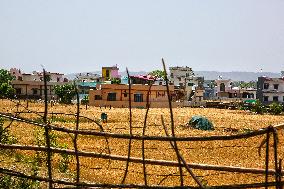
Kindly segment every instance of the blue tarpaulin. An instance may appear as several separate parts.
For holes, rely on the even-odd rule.
[[[189,125],[194,128],[202,130],[214,130],[214,126],[213,125],[206,117],[200,116],[193,116],[189,122]]]

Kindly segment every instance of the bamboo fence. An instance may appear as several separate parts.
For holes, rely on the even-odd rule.
[[[45,146],[10,144],[4,144],[0,143],[0,149],[12,149],[43,152],[46,153],[47,171],[47,176],[45,177],[30,175],[10,169],[0,168],[0,173],[17,177],[35,180],[47,183],[48,188],[55,188],[54,184],[59,184],[65,187],[88,188],[88,187],[109,188],[249,188],[274,187],[278,189],[282,188],[284,183],[281,179],[283,172],[281,169],[282,160],[278,158],[278,148],[277,131],[284,129],[284,124],[272,126],[247,133],[221,136],[189,137],[176,137],[168,85],[168,81],[166,79],[169,106],[171,118],[171,122],[170,133],[166,127],[162,116],[161,118],[166,136],[148,136],[144,134],[147,126],[147,115],[150,105],[147,96],[147,112],[144,120],[143,135],[136,135],[132,133],[132,127],[131,99],[129,99],[129,111],[130,115],[129,126],[129,134],[124,134],[105,132],[103,127],[98,121],[80,115],[79,102],[79,96],[76,88],[77,100],[77,110],[76,114],[68,114],[52,112],[48,113],[48,106],[45,70],[44,71],[45,98],[44,105],[45,107],[44,112],[35,112],[27,111],[18,112],[14,115],[7,113],[1,112],[0,117],[10,119],[11,123],[14,121],[25,123],[37,127],[44,128],[45,134]],[[265,169],[231,166],[213,165],[187,162],[180,151],[177,142],[184,142],[189,141],[193,142],[200,141],[225,141],[232,140],[247,139],[256,136],[266,136],[265,140],[262,142],[261,146],[265,146]],[[80,176],[80,157],[84,157],[104,159],[111,161],[122,161],[126,164],[123,176],[120,184],[102,183],[92,183],[82,182]],[[239,173],[262,174],[266,182],[258,183],[239,184],[215,186],[205,186],[192,171],[193,169],[204,170],[209,170]],[[78,150],[78,136],[88,136],[104,137],[107,145],[108,146],[108,139],[115,138],[128,140],[128,151],[126,156],[117,155],[111,154],[109,147],[108,148],[108,153],[100,153]],[[152,165],[170,167],[179,167],[180,185],[172,186],[168,186],[152,185],[148,182],[146,165]],[[58,154],[63,153],[76,157],[76,178],[74,182],[63,180],[54,179],[52,169],[52,153]],[[152,141],[169,142],[176,155],[176,161],[171,161],[159,159],[146,159],[144,152],[145,150],[144,141]],[[57,131],[74,135],[73,140],[74,150],[51,147],[49,135],[50,131]],[[125,184],[126,178],[129,172],[128,168],[130,162],[143,164],[144,184]],[[57,115],[61,114],[68,115],[72,115],[76,117],[76,128],[72,129],[65,127],[60,127],[52,124],[47,121],[48,114]],[[94,123],[99,127],[100,131],[86,130],[80,129],[80,123],[79,118],[84,118]],[[131,157],[132,150],[131,145],[134,140],[142,141],[142,157]],[[20,116],[20,113],[36,113],[42,117],[43,122],[34,121]],[[185,185],[183,175],[187,172],[194,180],[197,185],[191,186]],[[269,170],[269,156],[271,150],[273,150],[274,168]],[[268,177],[274,175],[274,182],[269,182]],[[272,137],[273,147],[271,148],[269,144]],[[131,90],[131,85],[129,82],[129,94]],[[164,69],[165,71],[165,65],[163,61]],[[151,90],[151,84],[148,89]]]

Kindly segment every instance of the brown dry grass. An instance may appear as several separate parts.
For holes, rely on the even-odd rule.
[[[263,115],[256,115],[245,111],[235,110],[193,108],[173,108],[176,133],[177,136],[196,136],[227,135],[245,132],[245,130],[256,130],[267,126],[283,123],[283,116]],[[257,168],[265,168],[264,162],[265,156],[263,147],[261,156],[258,155],[258,147],[265,136],[247,139],[228,141],[194,142],[177,142],[182,154],[188,162],[221,165],[237,166]],[[82,181],[96,182],[101,183],[120,183],[124,174],[125,162],[114,161],[92,158],[80,158],[81,166],[81,177]],[[107,109],[94,107],[90,107],[86,111],[84,106],[81,106],[81,114],[94,119],[99,119],[102,112],[108,113],[108,123],[103,124],[105,131],[116,133],[129,133],[129,110],[118,108]],[[194,173],[210,185],[251,183],[264,181],[263,175],[231,173],[212,171],[194,170]],[[179,185],[178,168],[147,165],[147,169],[149,184],[174,185]],[[176,156],[174,151],[168,142],[150,141],[145,141],[146,153],[146,158],[162,160],[171,160],[176,161]],[[148,119],[146,135],[165,136],[161,123],[160,116],[164,115],[165,121],[169,129],[170,118],[168,109],[150,109]],[[10,129],[11,133],[18,138],[20,144],[34,144],[34,140],[35,127],[24,123],[15,122]],[[85,136],[80,136],[78,142],[80,150],[107,153],[105,140],[103,137]],[[186,122],[194,115],[203,115],[212,121],[215,127],[215,131],[204,131],[196,130],[185,127]],[[135,163],[130,163],[129,172],[126,183],[143,184],[143,172],[142,165]],[[128,140],[118,139],[109,139],[111,154],[127,156]],[[133,109],[133,134],[142,134],[143,123],[146,109]],[[11,164],[21,170],[30,171],[26,163],[15,162],[15,158],[7,158],[11,156],[1,155],[0,165],[4,167],[11,167]],[[56,105],[49,108],[49,112],[53,112],[76,113],[76,105]],[[0,111],[13,113],[17,109],[14,103],[6,100],[0,100]],[[72,141],[69,135],[56,132],[59,143],[68,143],[69,149],[73,149]],[[70,178],[74,177],[75,159],[74,157],[70,165],[71,169],[65,174],[54,173],[57,178]],[[141,141],[133,141],[131,156],[137,157],[141,157]],[[80,124],[80,129],[92,129],[99,130],[96,124],[83,120]],[[71,128],[75,128],[74,117],[68,115],[69,122],[65,123],[59,122],[54,122],[54,124]],[[43,111],[43,103],[29,103],[29,109],[33,111]],[[279,154],[280,158],[284,158],[283,149],[283,132],[279,132]],[[185,184],[194,185],[194,181],[184,169],[185,179]],[[21,114],[21,116],[32,119],[38,118],[35,114]],[[55,156],[53,162],[54,170],[58,164],[58,156]],[[270,157],[270,168],[273,168],[272,150]],[[32,156],[34,152],[21,152],[21,153]],[[21,105],[26,106],[25,101]],[[19,110],[25,110],[21,106]],[[41,174],[46,175],[46,171]],[[9,123],[7,120],[5,124]]]

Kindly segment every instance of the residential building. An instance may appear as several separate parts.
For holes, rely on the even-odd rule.
[[[16,92],[16,96],[17,98],[30,99],[44,99],[44,89],[43,72],[38,72],[34,71],[32,74],[22,73],[19,69],[13,68],[11,68],[10,71],[11,75],[15,76],[16,79],[11,82],[12,85]],[[46,72],[47,77],[48,75],[47,89],[47,93],[48,99],[57,98],[57,97],[54,91],[54,86],[57,85],[62,85],[67,83],[68,79],[64,77],[63,78],[64,74],[56,73]]]
[[[215,97],[215,80],[205,80],[203,85],[204,87],[204,99],[207,100],[214,99]]]
[[[178,86],[181,87],[185,86],[185,83],[190,83],[193,78],[195,75],[192,69],[193,68],[185,67],[181,67],[177,66],[175,67],[169,67],[170,72],[170,76],[169,80],[174,86]],[[193,82],[192,86],[194,84]]]
[[[194,101],[197,99],[193,99],[197,96],[195,95],[194,95],[196,91],[194,90],[198,88],[198,99],[200,99],[201,98],[200,93],[201,91],[199,90],[204,90],[203,87],[204,77],[199,77],[195,76],[194,72],[193,72],[192,68],[187,67],[181,67],[175,66],[177,67],[171,67],[169,68],[170,72],[170,76],[169,78],[170,84],[172,84],[174,85],[176,90],[179,90],[179,93],[184,93],[183,100],[188,101]],[[202,99],[200,100],[203,100],[203,96]]]
[[[232,82],[232,80],[219,78],[220,79],[215,80],[216,86],[215,88],[216,96],[219,99],[230,99],[234,98],[245,99],[255,99],[256,97],[256,89],[250,88],[233,87]]]
[[[110,80],[114,78],[120,79],[121,77],[118,72],[119,68],[118,69],[117,65],[110,67],[102,67],[102,81],[106,81]]]
[[[119,107],[121,108],[129,106],[129,86],[122,84],[98,84],[96,90],[89,90],[89,104],[94,106],[101,107],[106,106]],[[168,101],[167,90],[166,86],[153,85],[150,92],[149,97],[149,102],[151,103],[151,107],[156,108],[163,108],[168,107]],[[132,107],[138,107],[145,108],[147,103],[147,95],[150,85],[131,85],[131,98]],[[172,84],[169,88],[172,100],[174,94],[174,87]],[[177,104],[173,102],[173,107],[177,107]]]
[[[16,92],[16,96],[17,98],[26,99],[44,99],[44,82],[42,81],[25,81],[13,80],[11,83]],[[62,85],[68,83],[66,82],[47,82],[47,96],[49,100],[52,99],[57,99],[57,96],[54,91],[54,86],[58,85]]]
[[[81,82],[100,82],[101,76],[97,74],[93,73],[80,73],[76,75],[76,79],[74,80]]]
[[[88,96],[90,88],[91,89],[96,89],[96,85],[101,82],[101,76],[97,74],[93,73],[81,73],[77,74],[75,79],[79,94],[79,98],[82,99],[86,98]]]
[[[136,84],[149,85],[154,83],[155,78],[153,76],[149,75],[139,75],[135,76],[129,76],[131,80],[131,84]]]
[[[263,76],[264,77],[258,77],[257,88],[257,99],[259,99],[262,103],[267,104],[274,102],[284,103],[284,77],[280,78],[271,78]]]

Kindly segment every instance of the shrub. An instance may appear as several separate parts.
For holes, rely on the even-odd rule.
[[[0,175],[0,188],[3,189],[36,189],[40,188],[39,183],[38,181],[34,181],[29,179],[23,178],[13,177],[9,175]]]
[[[17,143],[17,139],[13,136],[10,134],[8,129],[4,128],[4,121],[2,117],[0,117],[0,142],[3,144],[13,144]]]
[[[89,97],[87,96],[83,96],[85,97],[81,100],[81,104],[85,104],[84,105],[89,103]]]
[[[262,114],[266,112],[267,111],[265,106],[264,106],[258,99],[254,104],[251,109],[251,111],[256,113],[257,114]]]
[[[269,105],[269,112],[275,115],[277,115],[281,114],[283,110],[283,106],[281,104],[274,102],[273,103]]]

